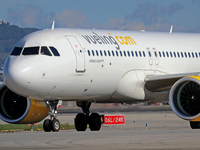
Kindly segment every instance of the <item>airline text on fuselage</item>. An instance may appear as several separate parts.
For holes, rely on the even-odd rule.
[[[118,50],[120,50],[120,46],[119,46],[118,42],[122,45],[137,45],[137,43],[129,36],[115,36],[115,38],[112,36],[111,36],[110,32],[109,34],[108,32],[109,36],[102,35],[102,36],[99,35],[94,32],[93,33],[92,31],[93,35],[82,35],[82,37],[84,37],[86,41],[88,41],[89,44],[110,44],[114,45],[113,44],[117,46],[115,48]]]

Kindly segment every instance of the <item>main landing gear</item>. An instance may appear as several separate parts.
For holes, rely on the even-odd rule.
[[[60,128],[60,124],[59,120],[56,119],[57,107],[57,103],[58,105],[59,100],[55,100],[57,101],[45,101],[45,103],[48,107],[49,105],[50,110],[49,115],[50,113],[50,119],[46,119],[43,124],[43,128],[45,132],[49,132],[53,131],[54,132],[58,132]]]
[[[91,113],[93,114],[89,115],[90,114],[89,109],[91,105],[91,102],[86,101],[80,102],[77,101],[77,106],[81,107],[83,111],[83,113],[81,113],[77,114],[75,119],[74,121],[76,130],[79,131],[85,131],[87,127],[88,123],[89,125],[89,127],[91,131],[99,131],[101,127],[101,119],[98,113]]]

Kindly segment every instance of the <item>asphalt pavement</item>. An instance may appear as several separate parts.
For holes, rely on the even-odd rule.
[[[189,123],[177,117],[173,112],[169,111],[165,111],[159,112],[131,112],[119,113],[125,115],[126,122],[125,125],[109,126],[103,126],[100,131],[90,131],[89,128],[84,132],[78,132],[74,129],[70,130],[62,130],[56,133],[50,132],[51,133],[46,133],[42,131],[27,132],[5,133],[0,133],[0,149],[16,149],[14,150],[35,149],[41,150],[50,149],[57,149],[62,150],[66,149],[73,150],[124,150],[130,150],[134,149],[141,150],[164,150],[173,149],[187,150],[185,149],[195,150],[200,149],[200,130],[194,130],[190,129]],[[69,123],[73,124],[73,120],[76,114],[70,113],[69,115],[68,113],[57,116],[61,123]]]

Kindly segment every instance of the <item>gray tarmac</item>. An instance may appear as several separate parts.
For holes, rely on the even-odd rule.
[[[99,132],[93,132],[88,129],[84,132],[78,132],[74,130],[62,130],[56,133],[46,133],[42,131],[27,132],[7,133],[0,133],[0,149],[18,149],[22,150],[27,149],[36,149],[40,150],[49,149],[55,149],[84,150],[126,150],[130,150],[134,149],[139,150],[169,150],[167,149],[186,150],[186,149],[195,150],[200,149],[200,130],[194,130],[190,129],[188,122],[181,119],[177,117],[174,113],[170,111],[164,112],[141,112],[111,113],[114,114],[125,114],[126,119],[126,123],[123,127],[122,125],[116,126],[103,126]],[[73,120],[76,114],[64,114],[57,117],[61,123],[73,123]],[[146,129],[146,123],[149,126]]]

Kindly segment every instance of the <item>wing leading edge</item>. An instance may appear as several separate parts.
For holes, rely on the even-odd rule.
[[[190,73],[178,74],[162,75],[147,76],[145,79],[146,84],[145,85],[146,89],[153,92],[160,92],[170,90],[172,86],[175,82],[181,78],[188,76],[199,76],[200,74],[199,72],[193,72],[195,73]]]

